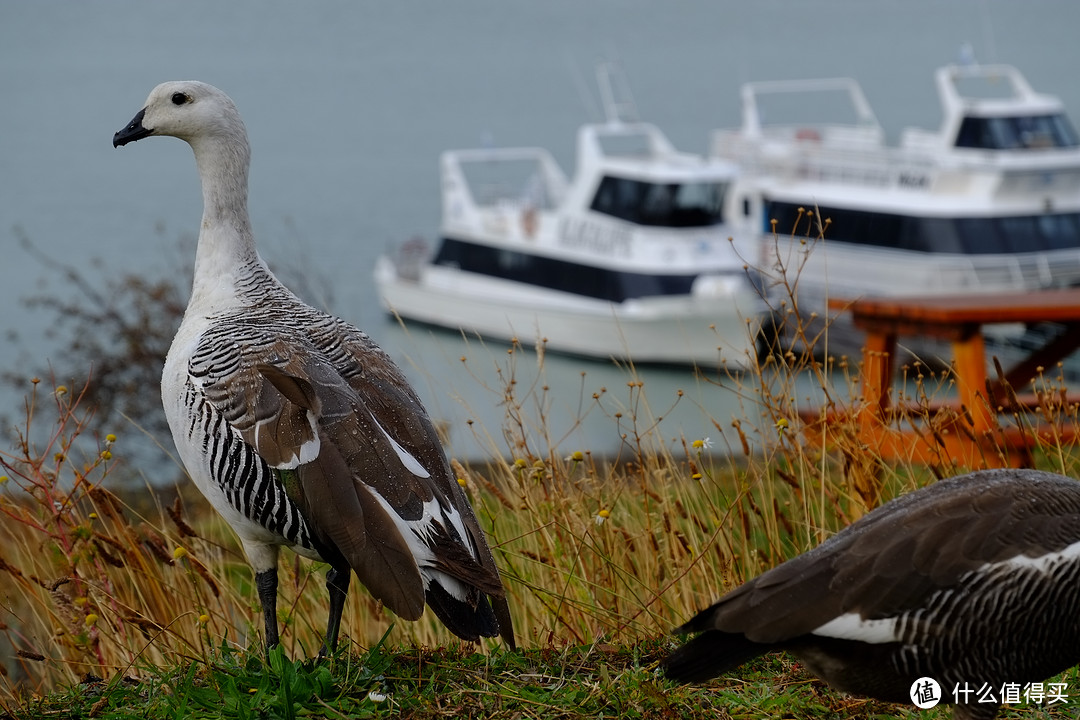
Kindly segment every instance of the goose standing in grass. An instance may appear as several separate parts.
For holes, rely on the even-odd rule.
[[[257,253],[247,210],[249,147],[245,127],[231,98],[208,84],[188,81],[163,83],[151,92],[143,109],[112,140],[116,147],[151,136],[173,136],[188,142],[194,153],[202,185],[204,207],[190,301],[165,363],[161,387],[165,411],[180,457],[200,490],[236,531],[254,571],[269,647],[278,643],[276,604],[278,554],[281,545],[328,564],[329,615],[323,652],[334,650],[352,570],[375,597],[403,619],[418,620],[426,603],[453,633],[469,641],[500,635],[512,649],[514,636],[504,589],[489,547],[463,491],[454,478],[429,417],[400,370],[367,335],[343,321],[306,305],[275,278]]]
[[[814,549],[780,565],[728,593],[674,632],[700,633],[664,661],[667,676],[681,682],[702,682],[768,651],[786,650],[803,662],[809,670],[839,690],[887,701],[910,703],[913,683],[924,677],[939,682],[942,703],[955,703],[955,718],[986,719],[996,717],[1006,684],[1040,682],[1080,662],[1080,481],[1033,470],[987,470],[938,482],[881,506]]]

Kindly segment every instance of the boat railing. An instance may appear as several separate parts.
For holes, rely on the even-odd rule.
[[[1043,289],[1068,286],[1080,283],[1080,250],[1056,251],[1052,256],[1048,253],[1034,253],[1005,256],[998,255],[989,257],[974,255],[961,257],[969,266],[967,274],[969,286],[1026,289]],[[953,278],[944,277],[943,282],[949,283]]]
[[[741,91],[743,130],[750,135],[761,133],[766,126],[783,124],[789,121],[772,118],[770,113],[762,107],[762,100],[773,99],[782,107],[786,102],[790,109],[786,112],[780,111],[785,117],[792,113],[790,106],[792,99],[799,109],[798,116],[800,120],[806,120],[806,109],[826,110],[834,118],[850,112],[853,119],[850,124],[854,126],[880,128],[880,124],[859,85],[853,78],[825,78],[815,79],[755,82],[743,84]]]
[[[549,210],[561,203],[567,191],[568,184],[565,176],[548,152],[540,148],[484,148],[480,149],[447,151],[441,158],[444,201],[477,209],[508,208],[540,210]]]
[[[784,126],[767,129],[756,137],[748,137],[742,130],[719,130],[713,134],[712,155],[735,161],[749,177],[768,177],[786,181],[799,180],[848,183],[874,187],[920,187],[930,182],[930,173],[938,167],[931,156],[905,152],[883,145],[876,129],[845,126]]]
[[[1060,111],[1062,106],[1058,98],[1035,91],[1018,69],[1009,65],[974,65],[950,65],[938,69],[935,74],[935,81],[946,116],[946,124],[950,115],[961,115],[965,109],[977,108],[1005,112],[1018,108],[1030,112],[1042,110],[1047,112]]]
[[[839,142],[837,133],[788,127],[771,130],[758,137],[748,137],[738,130],[718,130],[713,134],[712,155],[737,162],[748,177],[769,178],[785,181],[800,180],[857,184],[867,187],[921,189],[930,187],[938,175],[944,172],[968,174],[993,173],[1000,177],[997,194],[1019,194],[1034,191],[1066,195],[1080,190],[1080,172],[1077,168],[1077,152],[1071,148],[1036,154],[992,153],[944,147],[936,133],[915,129],[906,130],[900,147],[891,147],[858,140]]]
[[[935,73],[935,80],[942,96],[952,98],[958,103],[994,98],[1007,99],[1025,102],[1037,101],[1045,97],[1034,90],[1020,71],[1013,66],[1004,64],[982,64],[974,63],[949,65],[939,68]],[[966,88],[961,85],[966,82],[974,82],[978,84],[973,88]],[[977,92],[971,92],[974,88]]]
[[[659,128],[649,123],[639,122],[632,123],[611,122],[600,124],[587,124],[579,128],[577,146],[578,176],[593,171],[602,161],[614,159],[630,159],[634,161],[661,161],[669,163],[680,163],[701,162],[701,157],[678,151]]]
[[[920,292],[944,294],[974,290],[1037,290],[1080,285],[1080,249],[1012,255],[976,255],[942,254],[932,256],[933,263],[928,263],[928,256],[916,257],[908,253],[879,248],[874,249],[881,260],[867,263],[867,249],[848,255],[836,245],[813,247],[807,265],[827,264],[832,294],[839,297],[863,293],[867,287],[875,287],[880,294],[910,294],[917,286]],[[849,278],[859,278],[851,287],[845,285]],[[766,267],[766,277],[771,274]]]

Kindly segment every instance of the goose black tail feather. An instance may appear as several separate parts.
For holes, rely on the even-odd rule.
[[[426,591],[426,602],[435,614],[452,633],[467,641],[476,642],[482,637],[496,637],[499,633],[499,623],[486,596],[481,594],[480,600],[475,607],[454,597],[442,587],[437,580],[431,580]]]
[[[507,599],[505,596],[489,596],[492,608],[498,623],[500,634],[504,642],[511,651],[516,650],[516,642],[512,620]]]
[[[662,663],[667,677],[677,682],[696,683],[704,682],[724,672],[732,669],[772,649],[769,645],[753,642],[740,633],[729,633],[717,630],[708,630],[693,638],[680,648],[669,655]]]

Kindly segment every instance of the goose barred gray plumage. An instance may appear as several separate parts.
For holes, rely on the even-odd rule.
[[[892,702],[911,703],[910,688],[918,678],[930,677],[940,683],[945,702],[968,700],[955,705],[956,718],[995,718],[1005,683],[1040,682],[1080,662],[1080,482],[1048,473],[1024,469],[983,471],[942,481],[899,498],[876,509],[814,549],[780,565],[728,593],[674,632],[698,634],[664,661],[667,676],[682,682],[702,682],[765,652],[784,649],[803,661],[809,670],[839,690]],[[982,687],[983,682],[993,689],[998,702],[989,703],[953,690]]]
[[[398,616],[418,620],[426,603],[452,632],[468,641],[499,635],[513,648],[514,638],[507,600],[494,559],[462,488],[455,481],[430,419],[400,370],[367,335],[339,319],[306,305],[275,278],[256,251],[247,210],[247,184],[250,155],[245,127],[232,101],[222,91],[203,83],[188,81],[159,84],[135,118],[113,137],[116,147],[153,135],[183,138],[193,148],[202,184],[204,207],[190,301],[165,363],[161,390],[166,414],[180,457],[200,490],[235,530],[254,569],[269,646],[277,643],[276,597],[278,552],[281,545],[331,565],[326,577],[330,603],[324,651],[336,647],[342,610],[353,570],[371,593]]]

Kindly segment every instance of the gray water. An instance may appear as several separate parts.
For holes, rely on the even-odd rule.
[[[310,297],[367,330],[405,366],[435,417],[447,424],[455,454],[472,455],[510,451],[498,437],[502,414],[495,367],[510,362],[503,346],[471,343],[425,328],[398,329],[378,308],[369,273],[375,256],[390,244],[415,235],[434,236],[439,216],[438,152],[485,143],[546,146],[571,173],[575,130],[582,122],[600,119],[592,71],[600,59],[617,59],[627,73],[642,118],[657,123],[680,149],[704,152],[711,129],[739,124],[738,86],[748,80],[850,75],[858,78],[892,140],[906,126],[936,127],[941,119],[931,75],[969,43],[980,61],[1017,64],[1037,89],[1062,96],[1074,118],[1080,113],[1080,84],[1076,79],[1080,2],[1055,1],[825,0],[720,2],[609,0],[402,2],[292,2],[193,0],[182,2],[0,2],[0,339],[0,370],[32,370],[64,355],[62,343],[45,337],[50,315],[24,309],[20,299],[40,292],[71,293],[17,245],[21,232],[48,254],[96,273],[178,273],[174,239],[197,232],[202,202],[190,150],[180,141],[153,138],[118,151],[111,148],[111,135],[131,119],[154,84],[171,79],[201,79],[231,94],[246,119],[254,154],[250,208],[262,255],[275,267],[326,283],[333,295]],[[626,372],[598,362],[550,357],[546,361],[547,408],[560,448],[615,452],[624,429],[610,416],[632,402]],[[654,413],[666,415],[680,388],[686,393],[663,424],[663,438],[711,436],[723,444],[711,422],[745,414],[731,388],[700,381],[686,370],[644,368],[640,373]],[[609,391],[580,427],[574,422],[603,386]],[[18,406],[18,394],[0,390],[0,414]],[[520,387],[533,381],[532,360],[521,357]],[[494,445],[473,439],[477,426],[497,437]]]

